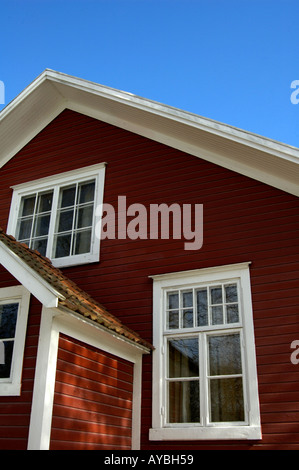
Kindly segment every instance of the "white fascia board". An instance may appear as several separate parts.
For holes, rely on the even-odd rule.
[[[2,243],[0,242],[0,261],[6,270],[11,274],[35,297],[46,307],[51,308],[57,307],[59,299],[64,297],[60,293],[56,291],[22,260],[14,253]]]
[[[122,91],[58,72],[47,69],[0,113],[1,128],[0,133],[1,148],[0,153],[0,167],[66,108],[109,123],[206,160],[298,196],[297,172],[299,160],[299,149],[210,119]],[[201,139],[196,137],[196,131],[214,136],[219,141],[213,151],[202,146]],[[249,153],[239,153],[233,157],[227,151],[225,156],[221,148],[221,141],[227,149],[230,141],[232,145],[240,144],[246,147]],[[258,151],[253,162],[250,148]],[[268,161],[263,161],[266,154]],[[16,134],[18,138],[17,143],[15,138]],[[193,133],[190,140],[191,129]]]
[[[114,354],[117,349],[118,351],[118,355],[121,355],[121,351],[126,354],[126,356],[120,356],[130,361],[137,355],[150,354],[150,350],[141,344],[137,343],[122,335],[79,313],[72,311],[67,308],[60,305],[59,307],[59,311],[63,317],[62,316],[59,318],[64,318],[68,322],[77,322],[77,324],[81,324],[81,329],[88,325],[93,328],[97,331],[96,335],[102,334],[101,338],[106,338],[108,347],[107,352]],[[80,330],[80,326],[78,329]]]
[[[271,153],[294,162],[299,163],[299,149],[295,147],[229,125],[186,111],[129,93],[92,82],[79,78],[70,76],[62,73],[50,70],[45,70],[45,76],[58,84],[66,84],[71,87],[94,94],[113,101],[128,105],[147,112],[178,122],[215,134],[224,138],[238,142],[258,149],[264,152]],[[66,100],[69,98],[65,95]]]

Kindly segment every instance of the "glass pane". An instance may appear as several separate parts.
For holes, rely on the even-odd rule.
[[[20,221],[19,223],[19,227],[17,239],[20,240],[27,239],[25,238],[30,238],[31,233],[32,221],[34,219],[30,218],[29,219],[25,219]]]
[[[34,229],[34,236],[36,237],[46,235],[48,234],[50,221],[50,215],[45,215],[41,216],[37,216],[35,220]]]
[[[168,309],[178,309],[179,307],[179,300],[178,293],[168,293]]]
[[[61,208],[66,207],[73,206],[75,202],[75,200],[76,186],[72,186],[70,187],[62,188],[61,191],[61,202],[60,206]]]
[[[225,288],[225,295],[226,301],[227,303],[231,303],[238,302],[238,295],[237,288],[237,284],[232,284],[230,285],[226,285]]]
[[[75,253],[73,254],[81,254],[88,253],[90,252],[91,236],[91,230],[86,230],[88,231],[79,232],[76,234],[75,247]]]
[[[47,255],[46,254],[47,244],[47,238],[43,238],[45,239],[37,239],[32,241],[32,247],[30,247],[34,250],[36,250],[43,256]]]
[[[239,322],[239,315],[238,308],[238,304],[234,304],[236,305],[227,305],[227,323],[232,323]]]
[[[237,421],[241,422],[244,421],[244,404],[243,395],[242,378],[231,378],[227,379],[211,379],[210,384],[211,417],[211,422],[232,422]]]
[[[219,324],[223,324],[223,309],[222,305],[220,306],[218,306],[212,307],[212,324],[214,325]]]
[[[182,327],[185,328],[193,328],[193,310],[189,310],[191,309],[187,310],[183,310],[182,315],[183,323]]]
[[[210,375],[222,375],[241,374],[242,372],[241,356],[240,341],[240,334],[231,334],[233,335],[211,336],[209,338],[209,359]]]
[[[169,377],[173,378],[176,377],[194,377],[199,376],[199,361],[198,338],[187,338],[185,339],[173,339],[169,340],[168,345],[169,373]]]
[[[34,195],[35,196],[30,196],[22,198],[23,205],[22,210],[22,214],[20,215],[25,216],[32,215],[34,211],[35,201],[36,196]]]
[[[168,329],[175,329],[179,328],[179,312],[178,310],[174,310],[169,312],[168,313]]]
[[[73,222],[73,217],[74,211],[72,208],[71,210],[63,211],[58,215],[58,232],[63,232],[72,230]]]
[[[208,325],[208,306],[207,289],[205,288],[203,289],[197,290],[197,318],[198,326],[203,326]]]
[[[170,382],[169,384],[168,411],[169,409],[168,417],[170,423],[183,423],[198,422],[200,421],[199,388],[199,381],[178,381],[176,382]]]
[[[79,188],[78,201],[80,204],[83,203],[89,202],[94,200],[95,183],[93,180],[92,182],[84,183],[85,184],[80,184]]]
[[[48,193],[41,194],[38,199],[38,213],[51,211],[53,194],[53,191],[52,191]]]
[[[9,304],[4,304],[0,305],[0,339],[10,338],[14,338],[18,311],[19,303],[13,303]]]
[[[56,241],[55,258],[61,258],[59,257],[69,256],[70,252],[71,239],[71,235],[69,234],[67,235],[60,235],[56,237]]]
[[[1,342],[0,340],[0,379],[3,378],[9,378],[10,376],[12,360],[14,341],[7,341]]]
[[[193,295],[192,291],[187,291],[189,292],[182,292],[182,306],[185,307],[193,307]]]
[[[78,215],[77,228],[92,226],[93,210],[93,206],[85,206],[87,207],[80,208],[78,211]]]
[[[218,287],[214,287],[210,288],[211,300],[211,304],[222,304],[222,287],[220,286]]]

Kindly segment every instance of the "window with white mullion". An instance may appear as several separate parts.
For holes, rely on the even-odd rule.
[[[257,439],[261,438],[252,306],[251,300],[249,262],[240,264],[211,268],[205,268],[187,272],[152,276],[154,283],[154,345],[156,349],[153,355],[153,426],[150,431],[150,440],[181,440],[183,434],[185,439],[195,440],[206,439]],[[189,317],[185,314],[190,308]]]
[[[38,250],[41,254],[46,255],[47,249],[47,242],[49,231],[49,225],[51,217],[53,190],[48,191],[40,191],[22,198],[22,201],[17,224],[17,239],[27,244],[30,248]]]
[[[206,340],[207,352],[207,377],[209,401],[209,423],[225,422],[246,423],[244,387],[243,379],[244,369],[243,351],[242,330],[233,328],[230,332],[224,332],[218,331],[207,334]]]
[[[55,266],[60,267],[99,261],[100,245],[100,240],[96,231],[101,221],[101,212],[94,210],[103,203],[103,194],[105,170],[105,163],[90,166],[14,186],[14,190],[8,224],[7,232],[12,235],[19,241],[26,243],[30,248],[37,249],[41,254],[50,258]]]

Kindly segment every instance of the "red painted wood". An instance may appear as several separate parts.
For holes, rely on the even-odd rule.
[[[93,450],[105,450],[110,449],[127,450],[131,448],[133,379],[133,365],[124,360],[75,340],[64,335],[60,335],[53,412],[50,450],[74,450],[78,449]]]
[[[202,203],[204,207],[204,245],[199,251],[184,251],[184,240],[103,240],[101,244],[101,259],[98,263],[65,269],[65,273],[128,325],[137,331],[147,340],[152,341],[152,283],[148,275],[251,261],[251,277],[263,439],[259,442],[183,442],[158,443],[148,441],[148,430],[151,425],[151,356],[144,357],[142,417],[142,449],[236,448],[245,449],[299,448],[298,401],[299,366],[290,362],[290,343],[299,338],[298,323],[298,244],[299,222],[298,201],[296,197],[229,170],[120,129],[67,110],[57,118],[1,169],[0,202],[0,225],[6,228],[12,192],[12,185],[101,162],[107,162],[104,202],[116,204],[118,195],[127,195],[127,205],[136,202],[148,205],[152,203]]]

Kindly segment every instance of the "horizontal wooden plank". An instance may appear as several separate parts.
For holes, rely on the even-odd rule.
[[[60,335],[54,400],[50,449],[77,449],[82,448],[97,449],[112,446],[116,449],[129,449],[131,445],[132,427],[133,372],[132,365],[121,359],[64,335]],[[122,373],[122,366],[127,370]]]

